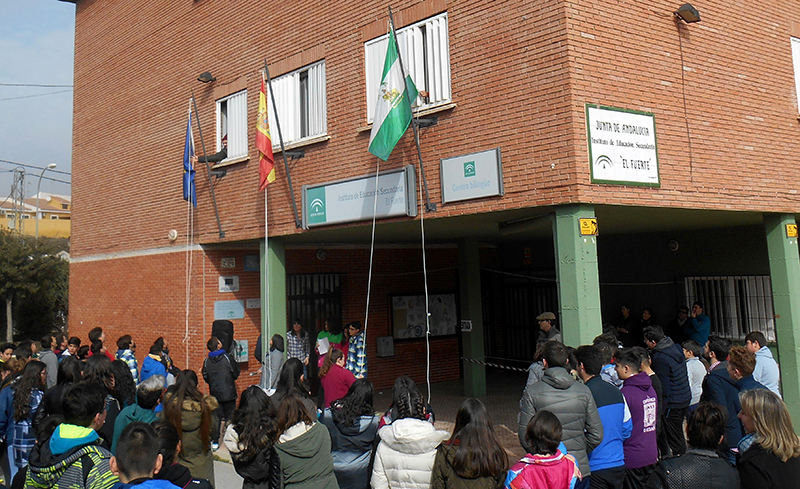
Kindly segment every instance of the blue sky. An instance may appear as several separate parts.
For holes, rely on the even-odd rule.
[[[74,24],[75,4],[53,0],[0,0],[0,10],[3,20],[3,27],[0,31],[0,83],[73,85]],[[13,87],[0,85],[0,160],[7,160],[42,167],[55,162],[59,171],[71,171],[72,91],[68,88]],[[10,194],[13,165],[0,161],[0,201]],[[25,179],[26,197],[35,193],[41,170],[27,168]],[[42,180],[42,191],[64,194],[70,194],[70,185]],[[44,175],[70,182],[70,176],[48,172]],[[51,92],[63,92],[27,98],[21,98]]]

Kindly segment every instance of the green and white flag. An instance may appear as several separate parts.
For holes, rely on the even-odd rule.
[[[388,45],[370,138],[369,152],[386,162],[396,144],[405,132],[411,120],[411,102],[417,98],[418,92],[410,76],[405,77],[407,81],[404,85],[397,45],[393,29],[390,29]],[[408,88],[408,98],[404,92]]]

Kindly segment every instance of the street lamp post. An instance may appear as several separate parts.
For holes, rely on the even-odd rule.
[[[48,169],[54,169],[58,166],[54,163],[50,163],[47,167],[43,169],[40,175],[37,186],[36,209],[35,217],[36,221],[35,226],[35,236],[38,241],[39,229],[39,218],[40,220],[39,211],[39,203],[41,182],[44,174]]]

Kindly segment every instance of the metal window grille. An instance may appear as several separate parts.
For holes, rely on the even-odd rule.
[[[704,303],[704,311],[711,319],[711,333],[735,340],[743,340],[747,333],[757,330],[763,332],[768,341],[776,341],[770,276],[699,276],[697,277],[684,277],[684,292],[687,305],[691,306],[692,302],[698,300]]]
[[[287,144],[324,135],[327,133],[327,107],[325,59],[318,62],[287,74],[274,78],[271,83],[271,89],[274,91],[283,142]],[[268,108],[271,137],[274,148],[280,148],[276,123],[276,116],[269,92],[267,102]]]
[[[248,152],[247,133],[247,91],[245,90],[233,94],[218,100],[216,104],[217,130],[217,151],[222,150],[222,138],[227,135],[228,146],[227,151],[227,159],[246,156]]]
[[[417,99],[412,106],[424,109],[451,103],[451,79],[449,49],[448,18],[446,12],[398,30],[397,31],[397,42],[406,72],[411,77],[419,91],[427,91],[429,95],[427,100]],[[365,43],[365,60],[367,111],[368,122],[372,122],[388,43],[388,33]]]

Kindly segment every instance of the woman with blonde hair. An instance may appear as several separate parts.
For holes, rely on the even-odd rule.
[[[800,479],[800,440],[794,431],[789,413],[784,403],[777,395],[766,389],[755,389],[742,392],[739,396],[741,405],[741,410],[738,416],[742,423],[746,434],[738,444],[739,456],[737,464],[741,480],[742,487],[765,489],[783,487],[790,481]]]

